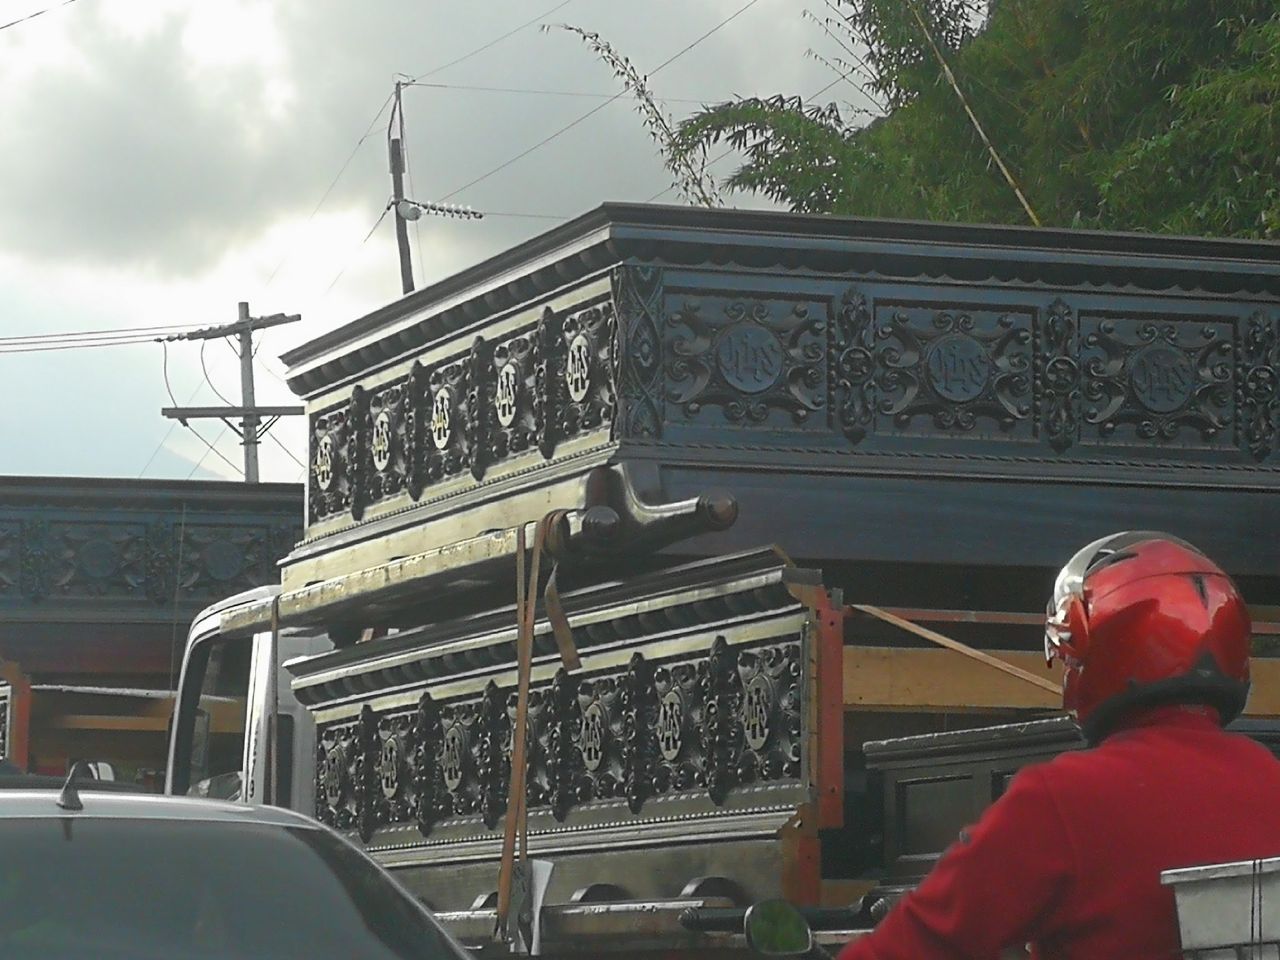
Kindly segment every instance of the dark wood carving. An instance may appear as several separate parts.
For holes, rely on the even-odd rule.
[[[833,370],[829,376],[829,418],[851,443],[856,444],[862,441],[873,428],[875,417],[875,336],[871,308],[865,296],[853,287],[843,293],[839,305],[833,302],[829,308],[828,333],[828,358]]]
[[[440,709],[428,692],[423,692],[414,719],[412,740],[413,746],[413,772],[414,810],[417,826],[422,836],[429,836],[436,823],[449,812],[441,762],[441,751],[444,745],[443,727]]]
[[[368,430],[368,394],[362,386],[357,385],[353,389],[347,411],[348,443],[343,460],[349,484],[350,513],[355,520],[360,520],[369,501],[370,470],[367,461],[370,437]]]
[[[546,380],[539,348],[540,336],[535,328],[494,345],[487,374],[490,385],[487,424],[488,437],[487,462],[493,463],[536,446],[540,430],[539,415],[543,413],[539,383]]]
[[[370,706],[366,703],[361,710],[356,735],[356,747],[353,760],[354,770],[354,789],[357,832],[365,843],[371,838],[378,819],[378,761],[380,757],[380,738],[378,734],[378,718]]]
[[[1031,415],[1031,333],[1029,316],[978,311],[928,311],[923,308],[900,307],[877,328],[876,379],[880,412],[888,417],[899,430],[909,428],[917,417],[928,417],[935,429],[943,431],[971,431],[984,419],[994,421],[1002,431],[1010,431]]]
[[[588,802],[616,801],[638,814],[654,796],[702,794],[720,805],[738,784],[799,780],[802,772],[801,644],[797,641],[739,649],[718,638],[707,653],[654,664],[636,652],[626,668],[579,677],[560,670],[551,682],[535,686],[530,692],[528,808],[548,810],[556,820],[565,821],[574,808]],[[380,826],[410,822],[426,837],[446,817],[472,817],[493,831],[506,811],[515,691],[490,683],[479,698],[440,704],[424,693],[416,708],[376,715],[366,704],[358,720],[322,726],[318,736],[316,787],[318,819],[368,838]]]
[[[550,458],[554,453],[556,441],[557,412],[563,401],[556,373],[559,357],[559,332],[560,320],[553,310],[548,308],[543,311],[534,332],[535,347],[534,378],[532,397],[533,417],[536,428],[536,445],[544,458]]]
[[[556,443],[598,429],[613,416],[616,401],[610,352],[615,335],[614,305],[606,301],[565,315],[546,327],[555,334],[548,337],[548,425],[545,432],[544,456],[552,456]]]
[[[800,647],[793,645],[788,647],[770,647],[742,653],[737,660],[741,688],[741,724],[745,746],[736,773],[739,783],[799,778],[801,774],[801,676]]]
[[[787,412],[794,423],[802,423],[826,404],[826,317],[811,310],[808,304],[784,301],[740,300],[713,297],[685,300],[679,311],[668,318],[667,400],[679,405],[686,418],[695,418],[706,406],[718,407],[729,422],[758,424],[767,422],[773,409]]]
[[[1185,430],[1195,431],[1203,442],[1217,446],[1231,440],[1222,433],[1231,421],[1233,392],[1233,346],[1222,324],[1175,324],[1153,320],[1093,319],[1083,340],[1085,419],[1102,439],[1112,437],[1120,426],[1130,426],[1132,441],[1171,443]]]
[[[1280,322],[1268,316],[1266,312],[1259,310],[1241,322],[1237,343],[1237,441],[1240,448],[1257,461],[1265,460],[1274,450],[1276,432],[1280,425]]]
[[[574,803],[586,798],[579,782],[585,771],[577,735],[581,729],[582,721],[577,678],[560,667],[546,696],[545,740],[546,798],[556,819],[563,821]]]
[[[49,521],[38,515],[0,526],[0,595],[11,589],[16,597],[33,604],[51,600],[92,604],[104,601],[132,600],[149,607],[171,606],[176,599],[207,602],[260,584],[274,576],[275,563],[296,537],[298,528],[230,521],[190,520],[142,522],[110,518],[107,510],[70,518],[60,510]]]
[[[405,489],[409,479],[412,448],[412,408],[408,394],[409,380],[405,378],[369,392],[361,413],[358,433],[368,439],[362,443],[362,465],[361,474],[364,478],[362,499],[366,506],[380,502],[396,495]]]
[[[314,523],[347,511],[352,503],[350,480],[347,469],[350,434],[349,407],[345,405],[314,414],[311,418],[310,466],[308,498],[309,522]]]
[[[631,813],[639,813],[645,801],[653,793],[652,772],[654,767],[655,739],[662,734],[654,725],[657,718],[654,690],[654,671],[641,653],[637,652],[632,657],[621,686],[619,705],[622,715],[622,734],[624,749],[622,772],[622,789]]]
[[[743,693],[741,679],[738,674],[737,650],[728,646],[723,637],[717,637],[713,644],[710,656],[700,667],[699,683],[703,697],[700,731],[705,759],[704,777],[709,797],[718,805],[724,802],[729,792],[737,783],[739,760],[744,740],[743,728],[740,721]]]
[[[487,465],[489,416],[491,397],[489,372],[490,362],[490,351],[484,337],[476,337],[467,360],[466,405],[466,433],[471,473],[477,481],[483,477]]]
[[[1041,435],[1057,451],[1064,452],[1078,441],[1080,432],[1081,378],[1079,359],[1079,333],[1071,307],[1058,298],[1049,307],[1043,322],[1038,326],[1035,357],[1036,422]]]
[[[507,694],[491,681],[486,688],[480,710],[477,748],[476,767],[480,785],[480,810],[484,824],[492,830],[505,811],[509,786],[511,724],[508,717]]]
[[[663,274],[659,267],[624,266],[614,269],[612,276],[613,297],[617,319],[615,343],[613,349],[613,379],[618,391],[618,414],[613,428],[616,435],[641,438],[661,437],[664,418],[664,406],[662,376]]]

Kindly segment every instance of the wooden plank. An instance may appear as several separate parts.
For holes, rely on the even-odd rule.
[[[50,729],[146,732],[166,733],[167,729],[167,718],[161,717],[115,715],[101,715],[67,714],[49,718],[44,725]]]
[[[962,655],[946,650],[860,646],[845,646],[843,653],[843,701],[846,710],[875,710],[960,711],[1013,708],[1055,709],[1061,706],[1059,697]],[[1245,715],[1259,717],[1280,717],[1280,660],[1256,658],[1252,663],[1253,687]],[[984,652],[1024,671],[1033,672],[1060,684],[1061,664],[1047,670],[1040,653],[1005,651]]]

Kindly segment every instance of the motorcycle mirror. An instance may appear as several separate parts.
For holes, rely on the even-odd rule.
[[[813,946],[813,935],[808,923],[798,909],[784,899],[757,902],[747,910],[744,921],[744,931],[749,948],[756,953],[766,956],[777,957],[799,956],[809,953]]]

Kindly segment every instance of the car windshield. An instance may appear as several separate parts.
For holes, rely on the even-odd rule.
[[[466,955],[437,927],[431,917],[355,850],[325,830],[256,824],[78,817],[0,820],[0,956],[8,960],[388,960],[459,960]]]

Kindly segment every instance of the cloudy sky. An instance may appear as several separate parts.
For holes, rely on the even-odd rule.
[[[425,218],[410,232],[419,286],[447,275],[608,200],[648,201],[670,184],[631,102],[621,98],[507,167],[495,169],[600,104],[619,89],[609,72],[574,35],[527,24],[564,22],[600,32],[646,73],[720,25],[651,79],[674,118],[734,94],[813,93],[835,77],[805,51],[831,52],[819,27],[803,15],[822,0],[478,0],[462,3],[398,0],[0,0],[0,25],[49,7],[45,14],[0,30],[0,314],[0,474],[237,478],[241,454],[235,436],[212,420],[198,428],[227,461],[191,432],[160,418],[159,407],[170,405],[158,343],[87,350],[34,350],[21,338],[50,333],[233,321],[240,299],[256,314],[301,313],[304,322],[265,335],[256,366],[260,402],[288,403],[279,353],[399,296],[398,271],[390,217],[364,241],[389,196],[384,109],[397,73],[422,79],[403,94],[412,197],[426,201],[448,198],[487,214],[480,222]],[[225,396],[238,399],[238,361],[223,341],[168,347],[168,380],[179,404],[220,404],[202,369]],[[263,479],[301,480],[306,434],[297,420],[280,424],[262,449]],[[735,206],[765,206],[760,200],[738,196]],[[824,99],[855,96],[837,86]]]

